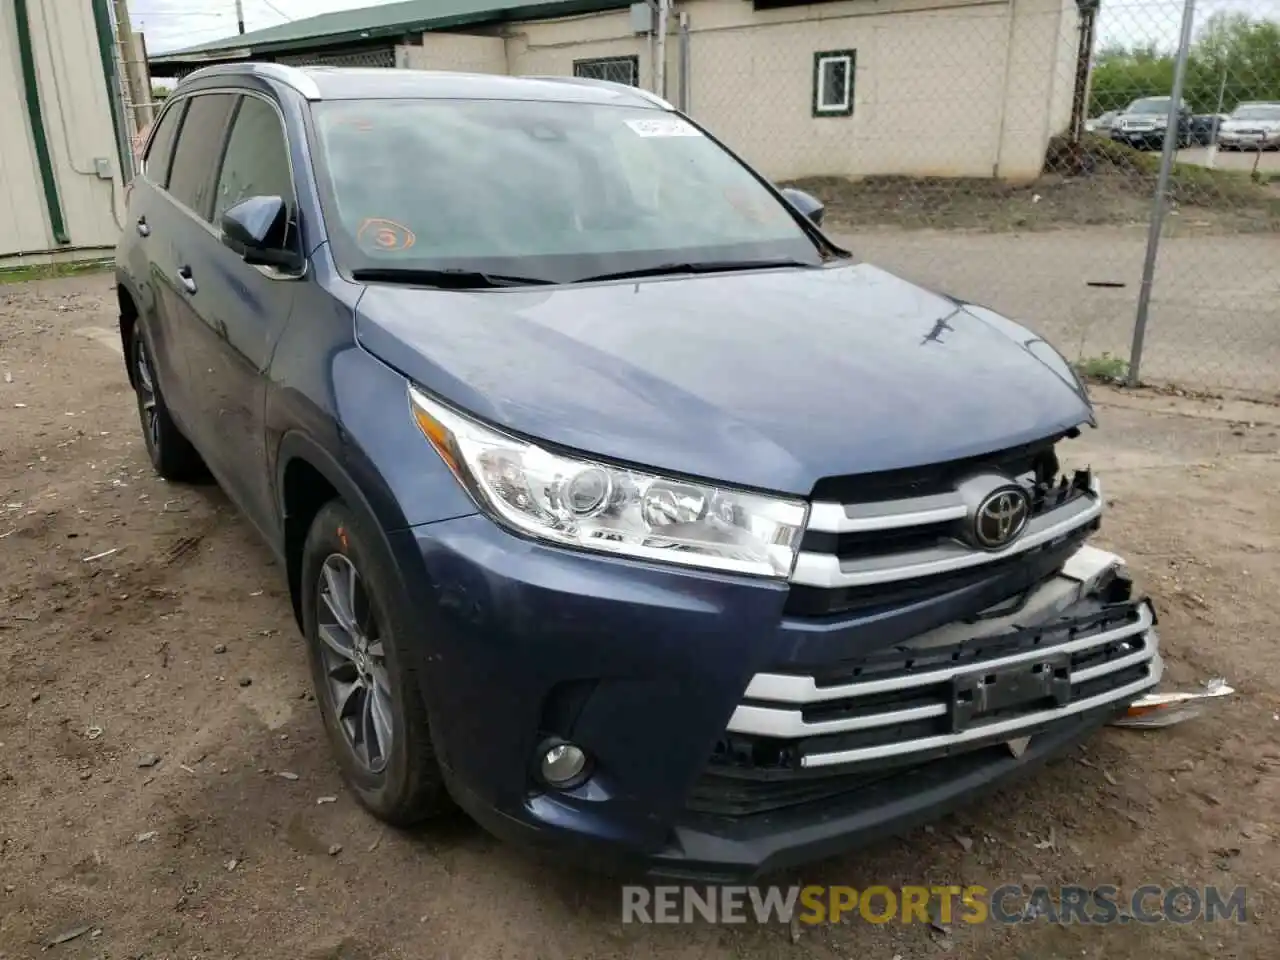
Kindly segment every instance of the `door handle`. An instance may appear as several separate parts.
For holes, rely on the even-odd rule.
[[[152,231],[147,223],[144,215],[138,218],[136,225],[136,229],[138,234],[143,237],[148,237]]]
[[[178,271],[178,277],[183,287],[189,295],[197,293],[197,285],[195,281],[190,266],[183,266]]]

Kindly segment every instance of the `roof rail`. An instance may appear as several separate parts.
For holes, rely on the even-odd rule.
[[[282,64],[266,62],[246,62],[242,63],[214,65],[197,69],[183,78],[180,85],[199,79],[222,76],[256,76],[272,79],[291,87],[308,100],[318,100],[322,99],[318,85],[306,72],[298,68]]]
[[[670,103],[656,94],[637,86],[618,82],[586,77],[555,75],[532,75],[524,78],[535,80],[566,83],[607,88],[640,96],[664,110],[675,111],[675,107]]]

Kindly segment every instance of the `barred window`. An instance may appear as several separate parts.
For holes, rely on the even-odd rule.
[[[620,83],[639,87],[639,65],[637,56],[624,56],[622,57],[600,58],[574,61],[573,68],[574,76]]]

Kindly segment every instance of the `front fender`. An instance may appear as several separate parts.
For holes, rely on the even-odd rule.
[[[391,531],[477,513],[476,505],[419,430],[409,410],[406,379],[356,345],[336,350],[330,360],[326,388],[329,411],[322,411],[299,390],[286,390],[277,395],[273,420],[289,422],[276,445],[275,472],[279,516],[286,517],[284,476],[291,461],[301,458],[319,471],[351,506],[363,508],[382,530]]]
[[[405,377],[363,349],[356,346],[335,356],[332,368],[333,396],[342,439],[343,465],[371,501],[385,530],[395,530],[478,513],[475,503],[419,429],[411,413]]]

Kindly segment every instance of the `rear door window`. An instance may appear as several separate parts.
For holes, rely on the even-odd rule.
[[[256,196],[277,196],[284,200],[292,217],[294,204],[294,191],[291,177],[289,155],[283,128],[276,109],[260,97],[245,95],[236,116],[218,180],[212,222],[217,225],[226,210],[245,199]]]
[[[144,175],[152,182],[162,187],[167,187],[170,163],[182,115],[186,107],[186,100],[181,100],[163,112],[143,164]]]
[[[213,205],[215,173],[225,140],[227,125],[237,101],[237,94],[219,94],[193,95],[180,131],[169,176],[168,191],[178,201],[205,220],[210,220]]]

